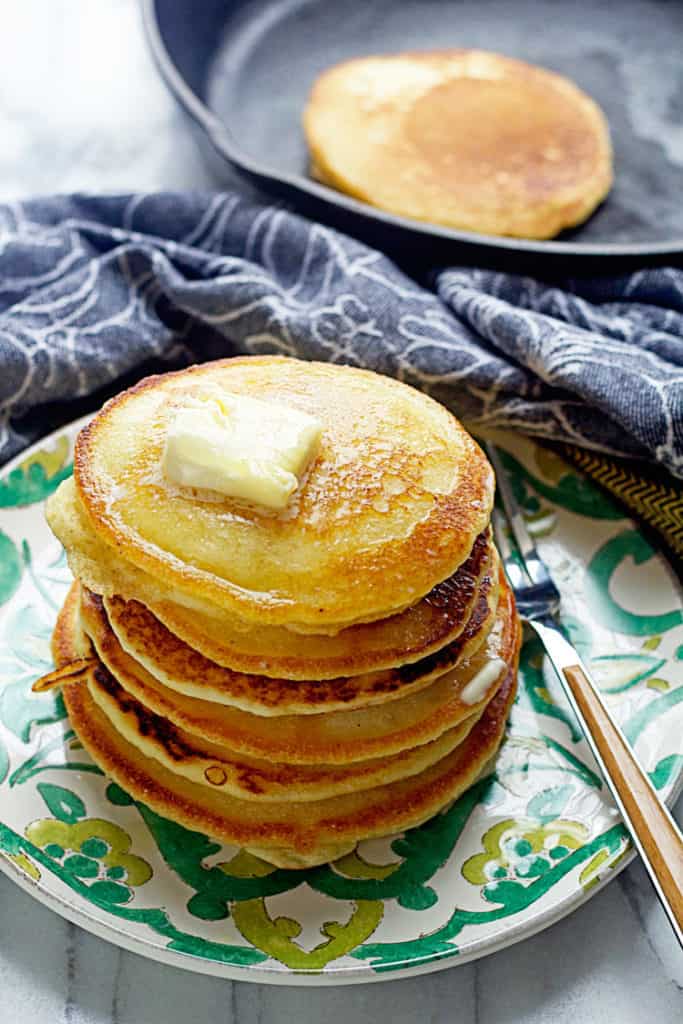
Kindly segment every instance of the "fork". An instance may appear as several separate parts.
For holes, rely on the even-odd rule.
[[[495,539],[521,617],[538,635],[564,689],[566,696],[647,871],[679,943],[683,946],[683,840],[676,825],[612,716],[581,658],[565,636],[557,620],[560,607],[560,594],[527,529],[497,448],[490,442],[484,442],[485,447],[496,474],[498,491],[505,513],[495,507],[492,519]],[[515,538],[519,559],[515,558],[508,534]]]

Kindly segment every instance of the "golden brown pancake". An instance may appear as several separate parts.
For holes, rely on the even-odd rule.
[[[510,703],[514,695],[519,628],[517,623],[510,670],[476,726],[453,752],[421,772],[404,779],[345,796],[296,804],[279,801],[252,802],[224,795],[222,789],[196,783],[169,770],[156,758],[145,758],[103,715],[81,675],[78,682],[68,682],[63,691],[72,723],[92,758],[136,799],[192,829],[200,828],[223,842],[240,844],[277,865],[297,868],[330,861],[353,849],[358,839],[384,835],[420,824],[462,793],[490,763],[501,740]],[[90,651],[79,629],[79,587],[73,587],[62,608],[52,641],[56,665],[64,671]],[[94,660],[93,671],[106,673]]]
[[[483,453],[450,413],[428,397],[394,380],[354,368],[267,356],[219,361],[148,379],[109,402],[78,436],[75,453],[75,490],[82,517],[109,554],[106,566],[99,550],[89,554],[62,510],[63,495],[74,487],[68,480],[47,505],[50,524],[65,544],[73,570],[90,589],[110,596],[122,592],[116,584],[117,573],[130,567],[145,575],[159,602],[169,599],[216,615],[224,611],[256,624],[285,625],[303,632],[334,632],[355,622],[381,619],[410,607],[462,565],[489,520],[493,495],[493,474]],[[276,515],[231,499],[184,492],[167,484],[159,469],[168,424],[185,397],[205,393],[206,388],[218,388],[298,408],[320,419],[323,429],[318,454],[304,482],[286,510]],[[104,590],[99,572],[109,573],[109,587]]]
[[[298,802],[322,799],[392,782],[418,773],[442,758],[464,740],[485,710],[482,705],[471,715],[432,742],[389,756],[342,765],[292,765],[248,757],[179,729],[147,709],[127,693],[101,663],[82,677],[82,685],[87,685],[91,696],[119,734],[138,750],[141,764],[151,756],[171,771],[193,781],[248,800],[269,799]]]
[[[51,500],[50,519],[68,553],[69,565],[77,578],[85,580],[94,593],[108,595],[108,601],[135,600],[147,607],[168,630],[213,662],[239,672],[294,679],[327,678],[353,675],[413,662],[455,640],[464,627],[473,606],[476,586],[490,571],[483,559],[497,561],[488,531],[477,538],[468,558],[452,577],[435,586],[424,598],[411,608],[382,620],[348,627],[331,636],[302,634],[280,626],[254,625],[227,614],[209,615],[167,599],[158,601],[158,587],[149,576],[113,555],[86,523],[72,480],[67,482]]]
[[[333,635],[303,635],[282,627],[268,626],[257,627],[231,619],[204,615],[168,601],[150,606],[155,616],[170,632],[211,661],[240,672],[298,680],[321,680],[354,676],[401,666],[406,677],[413,674],[408,665],[416,664],[416,672],[427,656],[443,651],[460,636],[472,612],[482,585],[497,577],[498,555],[483,533],[475,542],[472,553],[455,574],[436,586],[416,605],[386,619],[348,627]],[[112,613],[113,601],[107,598],[107,610]],[[139,636],[134,651],[139,651]],[[442,657],[443,669],[449,667]]]
[[[391,213],[469,231],[542,239],[585,220],[609,191],[612,181],[612,158],[608,127],[604,115],[595,102],[569,80],[553,72],[497,54],[475,50],[448,50],[351,59],[326,71],[315,81],[303,119],[314,175],[327,184]]]
[[[57,618],[51,639],[51,653],[57,671],[72,663],[94,655],[92,644],[82,627],[80,614],[81,596],[81,587],[78,581],[74,581],[69,590]]]
[[[107,602],[83,589],[83,611],[92,624],[95,614],[100,618],[99,631],[111,631],[123,650],[166,687],[184,695],[235,707],[253,714],[269,716],[318,714],[332,711],[356,709],[386,702],[418,691],[474,654],[484,642],[494,620],[500,586],[487,577],[479,591],[477,603],[465,629],[449,644],[418,662],[366,675],[320,680],[293,680],[238,673],[215,664],[176,638],[162,627],[163,634],[144,606],[136,604],[134,621],[125,614],[132,602],[117,606],[120,614],[112,620],[111,607],[114,602]],[[142,639],[140,629],[143,622],[151,627],[144,639],[160,634],[165,646],[155,652],[147,641],[141,656]],[[133,644],[121,641],[131,641],[132,630],[136,630]]]
[[[244,799],[317,800],[398,780],[420,772],[450,752],[465,739],[484,711],[485,702],[480,702],[468,717],[433,741],[391,756],[341,765],[290,765],[248,757],[174,726],[166,719],[151,712],[125,691],[99,660],[91,657],[87,672],[78,674],[79,684],[88,686],[92,698],[110,721],[115,730],[140,751],[141,761],[152,756],[171,771],[200,784],[214,787]],[[59,617],[55,653],[58,664],[68,662],[72,653],[78,654],[77,666],[92,651],[81,635],[78,604],[79,585],[75,583]]]
[[[74,731],[93,758],[126,792],[166,817],[228,843],[242,846],[278,865],[298,868],[326,862],[352,850],[359,839],[385,835],[419,825],[456,798],[473,783],[495,753],[503,736],[508,710],[515,693],[516,657],[497,693],[466,740],[445,757],[421,773],[393,783],[324,800],[299,803],[243,800],[187,780],[172,772],[154,759],[142,760],[139,751],[115,731],[90,694],[88,687],[77,682],[64,685],[64,699]]]
[[[86,625],[103,637],[111,631],[123,650],[166,687],[188,696],[230,705],[253,714],[270,715],[313,714],[373,705],[417,691],[473,654],[484,642],[497,605],[499,586],[499,570],[495,565],[496,580],[487,574],[478,589],[476,601],[465,627],[453,641],[419,661],[364,675],[320,680],[295,680],[235,672],[216,664],[172,634],[140,602],[127,602],[116,598],[105,601],[83,587],[82,612]]]
[[[489,662],[499,657],[509,665],[514,648],[517,619],[509,587],[501,581],[501,593],[495,620],[484,645],[464,662],[415,693],[380,704],[354,710],[312,715],[263,716],[181,694],[164,686],[123,650],[111,630],[103,629],[101,620],[88,614],[87,607],[83,608],[82,622],[101,661],[122,687],[148,709],[170,721],[176,727],[251,757],[293,764],[342,764],[390,755],[436,739],[485,706],[500,683],[500,678],[492,680],[480,700],[472,705],[459,698],[466,685]]]

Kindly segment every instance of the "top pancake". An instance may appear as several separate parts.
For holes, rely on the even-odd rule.
[[[323,181],[378,207],[403,216],[482,233],[544,239],[586,219],[608,191],[612,182],[611,148],[606,120],[599,107],[567,78],[520,61],[478,50],[452,50],[354,59],[329,69],[315,81],[304,116],[304,128],[311,153],[313,174]]]
[[[493,490],[493,473],[479,448],[449,412],[428,397],[399,382],[354,368],[266,356],[219,361],[148,379],[109,402],[79,436],[75,454],[75,484],[87,524],[118,558],[142,571],[158,586],[158,602],[172,595],[174,601],[215,613],[225,610],[250,622],[288,626],[306,632],[332,632],[355,622],[378,620],[412,605],[460,566],[489,520]],[[165,482],[160,467],[166,429],[183,398],[215,387],[295,407],[316,416],[324,426],[319,452],[303,484],[284,512],[276,514],[235,501],[181,490]]]

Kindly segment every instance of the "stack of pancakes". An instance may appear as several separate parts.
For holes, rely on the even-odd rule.
[[[64,545],[76,579],[59,618],[52,645],[72,726],[96,762],[129,793],[165,816],[290,868],[322,863],[348,853],[363,838],[385,835],[417,825],[441,810],[477,779],[498,749],[515,688],[520,625],[489,532],[494,476],[481,450],[450,413],[431,399],[404,384],[358,369],[265,356],[216,362],[146,380],[106,405],[77,438],[74,478],[62,484],[48,504],[48,521]],[[277,513],[210,492],[191,491],[168,482],[161,469],[165,434],[178,406],[208,386],[300,409],[323,424],[318,454],[285,510]]]

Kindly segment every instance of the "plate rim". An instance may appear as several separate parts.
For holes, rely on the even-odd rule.
[[[618,862],[589,888],[575,889],[530,918],[501,928],[488,938],[475,939],[469,951],[463,954],[455,947],[448,955],[412,958],[409,966],[393,966],[388,970],[375,970],[368,961],[361,966],[340,966],[314,971],[284,966],[268,967],[261,964],[238,966],[169,949],[142,936],[132,935],[113,922],[96,918],[86,907],[76,906],[61,895],[42,888],[38,880],[29,877],[4,854],[0,853],[0,872],[47,908],[99,938],[148,959],[195,973],[235,981],[296,987],[325,987],[383,982],[421,976],[465,964],[498,952],[539,933],[562,920],[607,886],[636,858],[637,852],[631,842]],[[0,467],[0,475],[5,476],[42,447],[65,434],[74,434],[95,415],[91,413],[67,422],[39,438]],[[683,770],[681,770],[664,801],[671,810],[683,790]],[[657,554],[670,575],[683,604],[683,590],[664,550],[658,549]],[[623,823],[617,813],[614,824]],[[0,508],[0,524],[4,512]]]
[[[310,197],[326,206],[340,209],[371,223],[377,221],[385,227],[418,236],[423,242],[428,240],[471,247],[509,257],[517,253],[529,257],[548,255],[567,259],[605,257],[628,259],[643,257],[670,257],[683,255],[683,238],[668,242],[608,243],[603,244],[544,240],[520,239],[471,232],[434,225],[384,211],[301,175],[290,172],[278,172],[250,156],[241,149],[230,130],[197,95],[184,78],[164,41],[157,12],[158,0],[142,0],[142,18],[145,37],[155,63],[168,90],[218,153],[237,169],[273,189],[284,188],[293,193]]]

